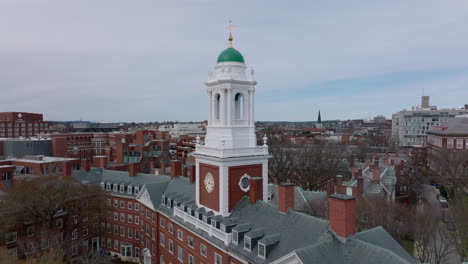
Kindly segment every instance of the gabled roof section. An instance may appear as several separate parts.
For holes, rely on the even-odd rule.
[[[274,236],[276,241],[268,251],[266,259],[263,259],[258,256],[258,243],[253,244],[250,252],[243,248],[244,244],[243,239],[239,241],[238,245],[232,244],[228,245],[230,249],[247,260],[256,263],[269,263],[277,259],[286,255],[292,251],[320,241],[324,239],[329,239],[333,236],[328,230],[328,221],[290,210],[283,214],[279,214],[278,207],[262,201],[258,201],[254,204],[250,203],[247,197],[244,197],[234,208],[230,216],[239,219],[240,224],[232,230],[244,229],[251,230],[250,232],[255,233],[255,230],[264,230],[264,238]],[[246,228],[242,228],[245,223],[249,223]]]
[[[357,234],[344,243],[339,241],[335,238],[328,239],[312,245],[296,250],[296,254],[303,263],[313,264],[317,263],[331,263],[364,264],[368,263],[377,264],[401,264],[418,263],[381,227],[377,227]]]

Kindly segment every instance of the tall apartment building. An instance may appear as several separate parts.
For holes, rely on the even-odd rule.
[[[50,132],[50,122],[43,122],[43,115],[35,113],[13,112],[2,112],[0,115],[0,137],[7,138],[24,137],[28,137],[37,136],[42,133],[46,133]]]
[[[460,109],[439,109],[435,106],[430,106],[429,101],[429,96],[422,96],[421,106],[415,106],[410,110],[403,110],[392,115],[392,139],[401,147],[426,146],[427,138],[426,132],[430,130],[434,126],[439,126],[458,115],[468,114],[468,108],[464,107]]]

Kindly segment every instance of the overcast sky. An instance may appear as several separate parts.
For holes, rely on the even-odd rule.
[[[237,27],[234,33],[234,47],[241,51],[248,66],[254,68],[258,82],[256,96],[256,120],[316,120],[318,109],[322,111],[322,119],[370,118],[381,113],[389,117],[392,113],[419,104],[422,93],[431,96],[431,104],[446,107],[457,107],[468,103],[468,1],[415,0],[389,1],[266,1],[173,0],[169,1],[139,0],[0,0],[0,111],[42,112],[47,120],[144,121],[161,121],[168,120],[191,121],[207,119],[207,103],[204,82],[218,55],[227,45],[227,26],[230,18]]]

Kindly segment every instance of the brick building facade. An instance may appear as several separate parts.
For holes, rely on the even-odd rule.
[[[43,120],[43,115],[35,113],[11,112],[2,112],[0,115],[0,138],[30,137],[37,136],[41,134],[50,132],[50,123]]]

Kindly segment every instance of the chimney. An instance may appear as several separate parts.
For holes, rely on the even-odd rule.
[[[295,188],[293,184],[285,183],[278,185],[278,206],[279,210],[281,213],[285,213],[289,209],[294,209],[294,194]]]
[[[336,185],[337,187],[341,187],[342,185],[342,175],[336,175]]]
[[[82,160],[81,161],[81,169],[86,171],[89,172],[90,170],[91,164],[90,160],[84,159]]]
[[[376,183],[380,182],[380,177],[381,171],[379,167],[374,167],[372,170],[374,182],[378,182]]]
[[[129,176],[133,177],[137,175],[136,174],[140,172],[140,163],[138,162],[136,163],[129,163],[128,168]]]
[[[356,179],[359,175],[358,176],[359,171],[359,168],[357,167],[352,167],[351,169],[352,175],[352,179]]]
[[[160,165],[160,173],[158,174],[162,175],[165,175],[166,173],[166,164],[162,162]]]
[[[71,176],[72,171],[71,164],[68,162],[64,161],[63,163],[62,161],[62,176],[67,177]]]
[[[356,234],[355,219],[355,197],[339,194],[334,194],[329,196],[328,205],[328,211],[329,223],[330,227],[336,235],[340,238],[345,239],[352,235]]]
[[[107,167],[107,156],[94,156],[93,159],[93,163],[94,167],[103,168],[101,169],[106,169]]]
[[[335,188],[334,184],[335,184],[333,180],[329,179],[327,182],[327,194],[330,195],[334,193],[334,186]]]
[[[171,178],[173,179],[177,176],[181,176],[182,174],[182,162],[179,160],[172,160],[171,163]]]
[[[262,178],[260,177],[252,177],[251,179],[250,177],[250,182],[249,199],[250,203],[256,203],[256,201],[261,200],[262,200],[263,196],[262,185]]]
[[[189,168],[189,175],[188,175],[190,183],[195,183],[196,179],[196,167],[195,165],[191,165]]]
[[[362,176],[360,176],[356,178],[357,180],[358,193],[361,195],[362,195],[364,188],[364,178],[363,180]]]

